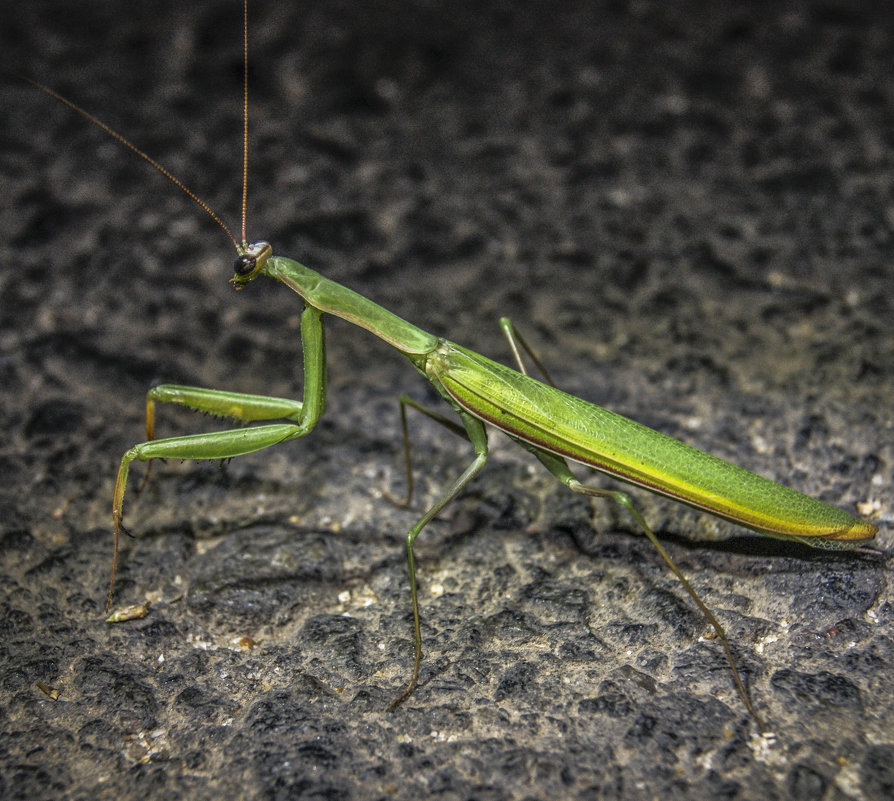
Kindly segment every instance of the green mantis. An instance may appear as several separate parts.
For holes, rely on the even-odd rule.
[[[488,453],[486,423],[497,428],[531,452],[557,479],[575,493],[612,499],[625,506],[712,624],[724,644],[740,693],[753,715],[757,718],[734,664],[723,628],[677,569],[626,493],[584,486],[568,468],[567,458],[773,537],[799,540],[816,547],[842,548],[864,543],[876,535],[876,525],[750,472],[527,376],[519,360],[520,373],[452,342],[427,333],[349,289],[288,258],[274,256],[268,242],[240,246],[233,283],[238,288],[263,275],[282,282],[304,299],[301,328],[305,383],[301,401],[166,384],[148,391],[147,416],[151,432],[155,402],[166,402],[245,422],[283,419],[287,422],[143,442],[127,451],[122,459],[114,492],[113,514],[116,542],[123,515],[124,495],[130,463],[158,458],[189,459],[228,459],[308,435],[323,414],[327,392],[322,314],[330,313],[365,328],[402,353],[433,385],[458,416],[461,426],[405,398],[400,399],[405,433],[407,405],[418,409],[466,437],[474,449],[474,459],[407,532],[406,542],[414,622],[415,656],[413,675],[405,691],[392,704],[392,708],[409,696],[417,682],[422,650],[414,546],[418,534],[484,467]],[[517,353],[521,343],[508,320],[501,321]]]
[[[355,292],[290,259],[275,255],[267,242],[248,244],[244,237],[236,245],[238,256],[232,283],[240,289],[262,275],[277,280],[297,293],[305,304],[300,323],[305,382],[301,401],[183,386],[163,385],[150,390],[147,399],[147,440],[124,453],[115,484],[113,504],[115,547],[109,591],[111,601],[130,463],[158,458],[219,460],[247,454],[309,434],[326,410],[326,365],[322,315],[332,314],[366,329],[403,354],[434,387],[457,416],[457,423],[402,396],[400,409],[406,444],[406,408],[413,407],[469,440],[475,456],[406,533],[406,547],[414,623],[415,658],[412,676],[405,690],[391,703],[393,708],[410,696],[417,682],[422,653],[414,543],[424,527],[480,473],[488,458],[487,424],[503,432],[534,455],[553,476],[572,491],[582,495],[608,498],[626,507],[717,632],[731,665],[737,688],[751,714],[759,720],[735,666],[724,629],[673,564],[653,532],[625,493],[586,486],[569,470],[568,459],[775,538],[799,540],[816,547],[848,548],[869,541],[878,530],[875,525],[742,469],[527,376],[521,352],[531,353],[507,319],[501,322],[516,355],[516,371],[460,346],[424,331]],[[264,424],[204,434],[154,439],[155,404],[172,403],[241,422]],[[408,483],[413,478],[408,459]]]

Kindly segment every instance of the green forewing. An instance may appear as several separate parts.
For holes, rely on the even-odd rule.
[[[713,456],[624,417],[535,380],[458,345],[442,340],[428,368],[460,407],[518,439],[552,453],[564,456],[645,488],[658,492],[758,531],[780,537],[857,540],[873,537],[875,527],[855,516]]]

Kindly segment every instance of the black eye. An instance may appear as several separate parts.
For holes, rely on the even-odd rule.
[[[246,276],[253,272],[257,264],[257,260],[256,257],[249,255],[244,255],[237,258],[234,264],[234,269],[237,276]]]

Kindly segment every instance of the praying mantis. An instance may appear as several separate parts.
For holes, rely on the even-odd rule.
[[[586,486],[569,470],[568,459],[772,537],[800,541],[818,548],[850,548],[869,542],[878,530],[874,524],[764,478],[567,393],[529,376],[523,355],[540,364],[508,318],[500,321],[514,353],[517,369],[511,369],[452,342],[424,331],[361,295],[288,258],[278,256],[267,242],[248,243],[244,234],[237,241],[209,208],[167,171],[91,115],[45,87],[38,86],[88,118],[136,152],[203,207],[228,232],[238,254],[231,283],[240,290],[262,275],[280,282],[300,296],[304,304],[300,329],[305,381],[301,401],[178,385],[162,385],[149,390],[146,403],[147,439],[124,453],[116,479],[113,500],[114,550],[108,599],[111,605],[128,474],[132,462],[158,459],[225,460],[309,435],[325,411],[326,370],[322,315],[330,313],[367,330],[401,353],[435,389],[458,418],[458,422],[403,396],[399,398],[408,480],[407,506],[412,496],[412,475],[407,434],[407,408],[417,410],[470,442],[475,456],[406,533],[406,549],[414,624],[414,667],[406,689],[391,703],[392,710],[410,696],[418,681],[422,648],[414,543],[424,527],[480,473],[488,457],[487,425],[498,429],[531,453],[562,484],[579,495],[606,498],[625,507],[714,628],[724,648],[739,693],[751,715],[763,726],[738,673],[723,627],[686,580],[626,493]],[[203,434],[154,439],[155,406],[166,402],[244,423],[264,424]]]

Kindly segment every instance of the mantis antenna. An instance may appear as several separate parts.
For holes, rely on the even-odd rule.
[[[130,140],[76,103],[47,86],[28,77],[19,75],[21,79],[70,108],[137,155],[178,188],[204,211],[224,232],[234,245],[239,255],[243,255],[248,246],[246,235],[249,136],[248,131],[248,0],[243,0],[243,54],[242,167],[241,218],[241,244],[235,237],[219,215],[202,199],[166,168],[137,146]]]

